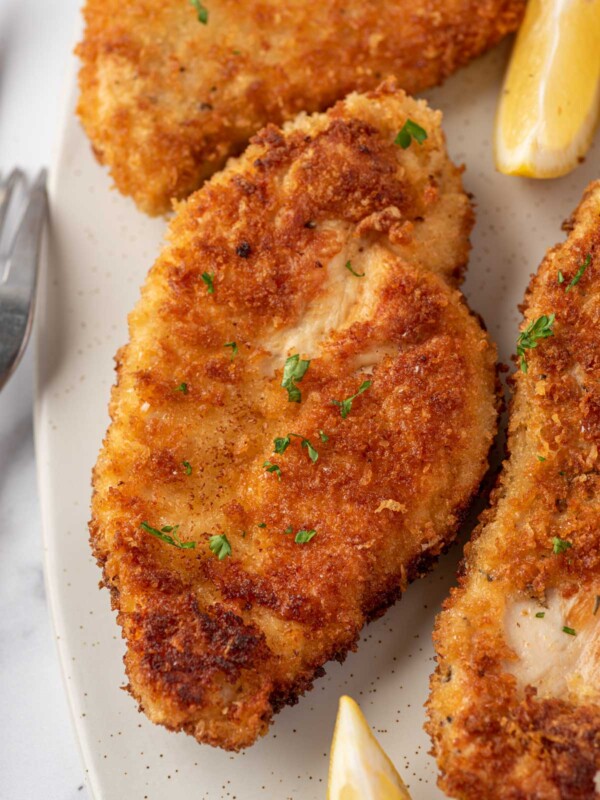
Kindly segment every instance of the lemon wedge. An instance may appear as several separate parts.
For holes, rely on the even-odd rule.
[[[529,0],[524,20],[513,50],[496,119],[495,138],[496,167],[505,174],[542,178],[564,175],[575,167],[590,145],[600,109],[600,0]]]
[[[348,696],[341,696],[332,744],[329,773],[327,800],[410,800],[410,796],[400,776],[374,736],[365,718],[356,702]]]

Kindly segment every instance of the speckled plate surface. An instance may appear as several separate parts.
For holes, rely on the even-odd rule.
[[[329,664],[327,674],[297,706],[281,712],[268,735],[250,750],[234,756],[197,743],[189,737],[152,726],[120,686],[124,685],[123,646],[106,591],[98,591],[99,572],[90,554],[87,538],[91,472],[108,422],[107,407],[113,376],[113,355],[126,340],[126,317],[159,248],[166,221],[147,218],[110,188],[110,179],[96,163],[74,115],[75,79],[65,111],[61,142],[51,174],[52,215],[47,270],[41,287],[38,344],[37,452],[45,536],[47,582],[64,676],[92,795],[98,800],[261,798],[325,799],[329,747],[339,694],[348,693],[358,700],[381,742],[409,784],[414,800],[432,800],[443,797],[436,787],[436,770],[422,726],[429,674],[433,668],[431,637],[434,616],[454,579],[460,548],[455,546],[428,578],[411,587],[400,604],[365,630],[358,652],[349,656],[344,664]],[[506,363],[513,351],[524,288],[547,248],[563,237],[559,226],[576,205],[587,182],[600,175],[599,143],[575,173],[557,181],[539,182],[504,177],[494,172],[491,144],[495,107],[508,50],[504,45],[427,95],[433,105],[443,110],[450,153],[456,161],[467,163],[466,186],[476,200],[477,221],[466,291],[472,307],[482,315]]]

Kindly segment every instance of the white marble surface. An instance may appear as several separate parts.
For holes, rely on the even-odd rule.
[[[0,395],[0,641],[0,725],[4,735],[0,755],[0,799],[5,800],[82,800],[89,797],[84,785],[84,772],[69,716],[45,595],[42,567],[42,547],[32,432],[33,356],[31,349],[15,375]],[[31,174],[42,165],[49,165],[60,112],[61,98],[78,19],[79,0],[0,0],[0,174],[18,164]]]

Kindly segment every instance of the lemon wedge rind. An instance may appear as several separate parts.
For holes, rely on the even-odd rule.
[[[339,704],[339,708],[333,737],[330,762],[327,800],[410,800],[410,796],[403,781],[389,758],[378,743],[358,705],[353,699],[347,696],[341,696]]]

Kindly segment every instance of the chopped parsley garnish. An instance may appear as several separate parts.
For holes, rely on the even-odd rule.
[[[208,8],[204,7],[200,0],[190,0],[190,4],[196,9],[197,13],[197,17],[199,22],[205,25],[208,23]]]
[[[554,554],[560,554],[565,552],[572,547],[571,542],[562,539],[558,537],[552,537],[553,550]]]
[[[182,463],[185,472],[188,476],[192,474],[192,467],[190,463],[190,462],[184,460]]]
[[[345,265],[345,267],[350,273],[356,277],[360,278],[365,277],[365,273],[357,273],[353,268],[350,260],[348,260]]]
[[[169,525],[164,526],[159,530],[151,526],[145,521],[140,524],[141,528],[148,533],[173,546],[180,549],[192,549],[196,547],[196,542],[183,542],[178,538],[177,533],[180,526],[178,525],[173,526]]]
[[[231,546],[225,534],[212,535],[209,540],[209,549],[217,556],[220,561],[225,559],[226,557],[231,556],[232,550]]]
[[[180,392],[187,396],[188,392],[188,384],[184,382],[183,381],[180,385],[175,388],[175,391]]]
[[[293,528],[292,526],[288,526],[284,531],[284,534],[289,534],[293,533]]]
[[[288,394],[288,401],[300,403],[301,399],[301,393],[296,384],[302,380],[310,364],[310,360],[301,360],[299,354],[296,354],[287,358],[284,367],[281,386],[287,390]]]
[[[319,431],[319,436],[322,442],[324,443],[328,441],[329,440],[329,436],[324,433],[324,431],[320,430]]]
[[[567,626],[563,626],[562,630],[563,632],[572,636],[576,636],[577,635],[575,629],[572,628]]]
[[[309,440],[305,438],[302,438],[301,447],[306,448],[310,459],[315,464],[319,457],[318,453],[311,444]]]
[[[298,544],[304,544],[310,542],[313,537],[316,536],[317,531],[313,529],[311,530],[299,530],[296,534],[294,541]]]
[[[265,528],[267,527],[266,523],[262,522],[263,523],[258,523],[257,527],[260,528]]]
[[[538,455],[537,456],[538,461],[543,462],[545,462],[546,461],[546,457],[545,457]]]
[[[301,436],[300,434],[290,433],[284,437],[278,437],[274,439],[274,453],[283,454],[291,442],[291,437],[296,437],[301,439],[301,446],[307,449],[309,457],[313,463],[316,463],[319,457],[318,453],[307,438]]]
[[[558,273],[558,283],[561,284],[565,281],[564,276],[561,270],[559,268]]]
[[[287,437],[278,437],[274,439],[274,452],[280,454],[284,453],[287,448],[290,444],[291,440],[290,439],[289,433]]]
[[[272,473],[276,473],[280,481],[281,479],[281,470],[279,466],[267,460],[263,465],[267,472]]]
[[[593,615],[596,616],[597,613],[600,608],[600,595],[596,595],[595,598],[595,602],[593,611]]]
[[[238,347],[236,342],[232,341],[224,344],[224,347],[230,347],[232,348],[231,361],[233,361],[233,360],[238,353]]]
[[[520,368],[523,373],[527,373],[528,369],[525,353],[526,349],[535,349],[538,344],[538,340],[547,338],[554,335],[552,327],[555,320],[555,313],[548,315],[543,315],[528,325],[526,329],[521,332],[517,341],[517,354],[520,360]]]
[[[566,292],[568,292],[579,282],[585,271],[591,262],[591,254],[588,254],[586,258],[579,268],[577,272],[566,288]]]
[[[545,617],[545,612],[541,611],[543,612],[537,612],[535,615],[536,618],[540,618],[541,619]]]
[[[372,381],[368,380],[363,382],[355,394],[341,401],[333,400],[332,403],[340,408],[341,418],[346,419],[352,408],[353,400],[357,398],[361,394],[370,388],[372,384]]]
[[[419,125],[411,119],[407,119],[404,125],[395,138],[394,143],[404,149],[406,149],[410,146],[413,139],[421,145],[428,137],[427,132]]]
[[[204,272],[201,277],[203,281],[206,285],[208,294],[214,294],[214,285],[213,283],[214,275],[207,272]]]

